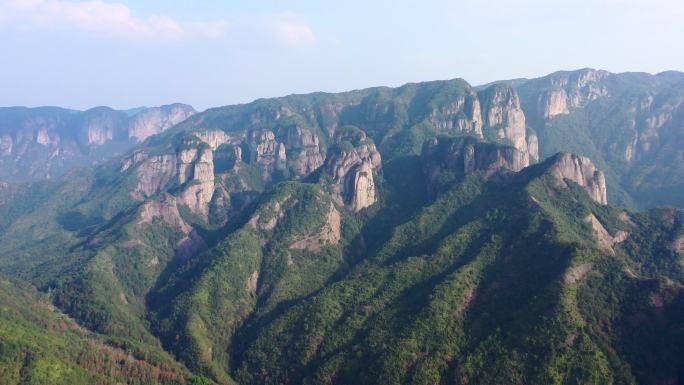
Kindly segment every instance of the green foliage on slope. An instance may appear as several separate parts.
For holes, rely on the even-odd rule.
[[[117,343],[105,336],[94,334],[79,326],[72,320],[51,305],[47,297],[36,292],[34,288],[16,284],[0,277],[0,384],[6,385],[23,384],[85,385],[96,384],[165,384],[182,385],[193,376],[182,366],[161,350],[147,346]]]
[[[215,163],[215,192],[206,218],[179,199],[183,186],[174,176],[148,196],[133,196],[142,178],[134,164],[124,170],[121,160],[79,172],[57,183],[0,187],[0,270],[38,285],[44,294],[25,297],[30,290],[5,287],[0,296],[8,312],[0,315],[1,344],[8,341],[1,367],[14,382],[110,383],[114,381],[249,384],[617,384],[674,383],[683,377],[682,225],[684,216],[678,209],[659,209],[637,214],[594,203],[583,188],[570,182],[567,188],[557,180],[549,160],[518,172],[464,174],[464,158],[448,159],[436,180],[426,173],[430,160],[417,154],[427,137],[465,135],[448,124],[471,117],[465,111],[438,122],[454,103],[472,104],[477,93],[461,80],[331,94],[297,95],[211,110],[147,142],[142,149],[150,157],[187,147],[208,147],[190,132],[213,127],[238,136],[255,129],[275,130],[278,141],[294,127],[317,133],[322,151],[334,156],[371,140],[381,149],[384,164],[374,177],[378,202],[356,213],[345,207],[324,167],[292,182],[287,170],[270,171],[245,157],[240,164],[228,156]],[[632,94],[597,100],[544,123],[529,119],[539,137],[543,156],[564,148],[590,156],[607,174],[611,202],[636,206],[632,200],[676,198],[680,161],[660,170],[669,155],[679,156],[673,145],[636,166],[620,161],[610,143],[630,118],[625,112]],[[500,145],[472,137],[453,141],[495,154]],[[150,377],[162,366],[176,374],[173,378]],[[77,324],[40,302],[55,304],[82,326]],[[55,333],[57,319],[67,323],[66,334]],[[642,80],[623,78],[615,91]],[[107,357],[94,369],[90,357]],[[158,169],[151,169],[146,181],[151,183]],[[194,248],[178,246],[194,239]],[[230,156],[235,147],[222,148]]]

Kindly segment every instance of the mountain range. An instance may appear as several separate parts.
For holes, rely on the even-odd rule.
[[[0,108],[0,179],[18,182],[51,179],[61,176],[73,168],[87,166],[122,154],[136,144],[186,119],[197,112],[190,106],[181,104],[174,104],[151,108],[139,108],[123,111],[119,111],[106,107],[96,107],[83,112],[55,107],[26,108],[22,107]]]
[[[101,108],[80,112],[50,108],[0,109],[0,274],[0,384],[150,383],[177,384],[672,384],[684,382],[684,211],[684,73],[615,73],[584,69],[473,87],[461,79],[407,84],[397,88],[380,87],[334,94],[293,95],[197,112],[181,104],[128,112]]]

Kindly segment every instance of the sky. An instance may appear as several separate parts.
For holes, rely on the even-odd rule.
[[[666,70],[684,70],[684,1],[680,0],[355,0],[213,0],[191,1],[161,0],[91,0],[87,1],[39,0],[0,0],[0,106],[30,106],[53,105],[77,109],[106,105],[121,109],[184,102],[200,110],[216,106],[248,102],[257,98],[318,91],[336,92],[381,85],[396,86],[409,82],[443,79],[462,78],[475,85],[501,79],[541,76],[555,71],[591,67],[617,72],[638,71],[655,73]]]

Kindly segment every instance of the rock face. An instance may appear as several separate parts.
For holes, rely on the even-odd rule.
[[[249,163],[256,163],[269,169],[275,167],[280,162],[284,162],[286,157],[286,156],[281,149],[281,144],[277,141],[274,133],[268,129],[264,131],[251,131],[248,135],[248,143],[250,154]]]
[[[139,142],[143,141],[150,136],[158,134],[171,127],[185,120],[197,112],[191,106],[183,104],[172,104],[158,107],[149,108],[144,110],[133,116],[128,124],[128,137]]]
[[[192,227],[184,221],[178,209],[176,197],[165,194],[158,199],[152,200],[147,202],[141,206],[139,215],[138,226],[143,226],[151,222],[156,218],[163,221],[176,231],[184,235],[176,245],[176,255],[183,258],[187,258],[206,248],[206,243]]]
[[[312,132],[297,125],[287,127],[284,141],[283,152],[285,152],[285,148],[293,153],[290,159],[290,169],[296,177],[301,177],[307,175],[322,166],[324,162],[324,155],[321,150],[319,138]]]
[[[482,126],[483,128],[482,109],[477,94],[470,89],[466,94],[455,98],[455,100],[434,108],[430,117],[430,121],[438,130],[445,131],[457,130],[462,133],[474,135],[478,137],[483,137]]]
[[[376,188],[373,177],[373,167],[371,161],[365,160],[354,170],[351,178],[347,179],[349,184],[346,189],[348,191],[353,191],[351,201],[351,207],[355,212],[372,205],[377,199],[376,192]]]
[[[213,157],[213,151],[209,148],[194,151],[194,156],[189,163],[183,163],[192,165],[187,168],[192,170],[190,174],[181,175],[186,186],[180,194],[179,201],[185,204],[196,214],[207,220],[209,213],[209,206],[213,197],[215,188],[215,181]],[[187,158],[180,161],[189,160]]]
[[[507,173],[520,171],[529,165],[529,157],[526,152],[522,152],[511,146],[507,146],[491,143],[486,143],[472,137],[458,137],[456,138],[437,138],[429,140],[424,143],[421,156],[423,165],[423,172],[426,178],[426,188],[429,196],[433,197],[443,184],[461,176],[476,173],[488,178],[501,175]]]
[[[496,85],[489,88],[480,94],[483,100],[482,106],[485,125],[495,130],[498,138],[507,140],[515,148],[524,153],[528,152],[526,133],[526,124],[525,115],[521,107],[519,97],[517,93],[512,87],[500,85]]]
[[[167,185],[176,178],[177,166],[177,161],[175,155],[159,155],[145,158],[136,170],[138,183],[131,195],[135,200],[142,200],[152,196],[163,189]],[[128,166],[129,161],[125,161],[121,168],[126,170],[131,166]]]
[[[539,147],[538,138],[536,134],[532,133],[530,133],[527,138],[527,144],[528,152],[531,158],[537,160],[539,160]]]
[[[547,90],[539,95],[537,108],[540,115],[543,119],[550,119],[558,115],[568,114],[571,108],[582,107],[588,102],[608,95],[608,90],[601,82],[611,75],[609,72],[590,69],[584,69],[584,70],[572,72],[558,72],[537,80],[541,84],[533,85],[537,87],[545,87]]]
[[[521,170],[529,165],[529,158],[527,152],[522,152],[513,147],[482,144],[480,145],[467,145],[464,152],[464,173],[469,174],[478,171],[484,172],[485,174],[490,175],[501,170],[507,170],[516,172]]]
[[[300,250],[307,250],[315,252],[319,252],[327,245],[333,245],[338,244],[341,238],[341,216],[339,212],[331,202],[325,222],[320,228],[312,229],[311,233],[301,235],[300,234],[288,248]]]
[[[80,144],[86,146],[100,146],[115,139],[122,139],[122,134],[126,125],[127,117],[124,112],[116,111],[107,107],[97,107],[83,112],[79,120],[78,136]]]
[[[504,84],[495,84],[480,92],[479,96],[482,102],[482,112],[485,128],[488,132],[487,139],[491,140],[495,139],[502,143],[509,144],[521,152],[528,154],[530,159],[539,160],[539,144],[537,135],[532,130],[527,127],[526,116],[521,105],[520,97],[517,91],[511,86]]]
[[[193,132],[193,135],[203,142],[209,145],[213,151],[218,149],[221,145],[226,144],[234,144],[239,143],[243,139],[238,136],[233,136],[228,134],[224,131],[220,130],[209,130],[205,131],[201,131]]]
[[[188,206],[190,210],[206,220],[209,213],[209,208],[215,189],[215,181],[213,151],[206,144],[193,147],[185,147],[178,149],[176,153],[153,156],[149,157],[143,153],[134,153],[131,157],[124,160],[120,171],[124,172],[134,165],[138,166],[136,170],[138,183],[131,195],[134,199],[143,200],[165,190],[175,182],[182,187],[178,196],[178,202]]]
[[[4,136],[0,136],[0,156],[7,156],[11,154],[12,153],[13,145],[13,141],[11,136],[7,135],[2,135]]]
[[[585,189],[592,199],[601,204],[607,204],[607,191],[604,173],[596,169],[596,168],[589,158],[567,153],[559,153],[550,160],[553,166],[553,172],[560,186],[567,186],[566,180],[572,181],[585,188]]]
[[[541,96],[539,103],[539,109],[542,113],[543,118],[547,119],[552,118],[558,115],[568,114],[569,112],[566,90],[559,89],[557,90],[551,90]]]
[[[617,231],[615,235],[611,235],[594,215],[591,214],[585,218],[585,221],[590,224],[594,232],[595,237],[598,244],[603,248],[613,252],[613,246],[626,240],[629,235],[629,233],[621,230]]]
[[[664,146],[668,146],[668,141],[678,142],[681,128],[684,123],[684,95],[675,96],[665,100],[656,100],[650,95],[643,99],[639,107],[635,107],[633,111],[634,115],[632,122],[633,138],[627,145],[624,151],[624,159],[628,162],[635,162],[647,158],[651,154],[656,153]]]
[[[74,167],[101,162],[135,145],[129,136],[139,139],[162,131],[195,112],[191,107],[179,104],[155,108],[144,108],[132,115],[126,111],[119,111],[106,107],[96,107],[83,112],[52,107],[26,108],[20,107],[0,108],[0,168],[0,177],[13,181],[29,181],[54,178],[62,175]]]
[[[481,172],[487,177],[502,171],[511,171],[516,172],[521,170],[529,165],[529,157],[526,152],[522,152],[513,147],[481,142],[475,138],[469,137],[462,137],[458,138],[444,138],[428,140],[423,146],[422,155],[424,171],[428,179],[429,186],[435,183],[445,171],[451,172],[457,175]]]
[[[327,174],[332,180],[333,184],[334,196],[339,203],[344,203],[351,207],[355,212],[374,204],[377,199],[377,191],[374,179],[374,172],[378,172],[381,167],[381,157],[374,144],[368,139],[363,131],[359,130],[349,135],[337,138],[343,143],[341,148],[332,150],[326,161],[325,169]]]

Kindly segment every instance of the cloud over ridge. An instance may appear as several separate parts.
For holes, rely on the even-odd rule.
[[[126,4],[96,0],[82,1],[46,0],[9,0],[0,6],[0,23],[12,25],[23,29],[40,28],[44,29],[67,28],[79,30],[108,37],[138,39],[171,40],[194,37],[213,38],[222,36],[226,31],[228,23],[222,20],[195,22],[180,21],[170,17],[161,15],[153,15],[143,18],[135,16]]]

